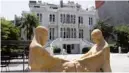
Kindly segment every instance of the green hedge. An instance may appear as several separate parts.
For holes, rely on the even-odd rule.
[[[2,47],[1,50],[1,56],[9,56],[11,59],[16,58],[19,56],[22,56],[23,52],[23,48],[14,48],[10,47],[12,48],[8,47]]]
[[[121,52],[124,53],[128,53],[129,51],[129,49],[128,48],[125,48],[121,49]]]
[[[91,48],[92,47],[84,47],[82,50],[82,52],[83,54],[88,52]]]
[[[113,45],[110,45],[110,52],[113,53],[118,53],[119,51],[118,52],[118,47]]]
[[[57,47],[53,47],[54,54],[55,53],[60,53],[61,51],[61,49]]]
[[[110,45],[110,52],[113,53],[119,53],[119,50],[117,45]],[[121,46],[121,53],[128,53],[129,51],[129,49],[127,48],[122,48]]]

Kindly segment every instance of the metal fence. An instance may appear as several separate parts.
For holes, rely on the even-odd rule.
[[[28,62],[25,62],[25,59],[28,59],[29,49],[29,45],[31,41],[25,41],[11,40],[1,40],[1,72],[3,72],[2,69],[5,68],[7,68],[3,71],[11,72],[10,68],[9,70],[9,65],[12,64],[23,64],[23,70],[21,71],[25,72],[26,71],[25,68],[25,64],[28,64]],[[17,51],[19,48],[23,50],[22,52],[10,52],[12,51],[4,52],[6,51],[2,50],[4,47],[5,50],[9,50],[13,47],[14,49],[14,46]],[[10,61],[14,59],[20,59],[24,61],[22,62],[12,62]]]

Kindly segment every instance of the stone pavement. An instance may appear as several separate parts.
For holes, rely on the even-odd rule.
[[[113,72],[129,72],[129,57],[127,57],[127,54],[111,54],[111,67]],[[63,58],[69,60],[71,60],[79,58],[82,54],[71,54],[67,55],[55,55],[55,56]],[[23,64],[10,64],[9,67],[9,71],[22,71],[23,69]],[[20,59],[22,60],[15,60],[17,59],[11,61],[18,61],[22,62],[24,60]],[[28,67],[28,64],[25,64],[25,69],[29,68]],[[2,71],[4,71],[8,68],[2,68],[0,70],[2,69]],[[27,59],[24,61],[29,61]]]

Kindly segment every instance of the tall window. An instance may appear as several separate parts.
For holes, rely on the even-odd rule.
[[[80,24],[80,15],[78,18],[78,24]]]
[[[49,30],[49,37],[50,41],[52,37],[51,32],[52,34],[51,29],[51,27]]]
[[[81,17],[81,24],[83,24],[83,17]]]
[[[54,28],[50,28],[49,36],[50,34],[49,38],[50,40],[54,40]]]
[[[79,24],[83,24],[83,17],[81,16],[78,17],[78,22]]]
[[[55,15],[54,14],[50,14],[49,17],[49,21],[51,22],[55,22]]]
[[[63,23],[65,23],[66,19],[65,18],[65,14],[63,14]]]
[[[67,28],[67,38],[70,38],[70,28]]]
[[[91,17],[89,17],[89,25],[93,25],[93,18]]]
[[[42,14],[41,13],[37,13],[38,20],[41,22],[42,22]]]
[[[64,34],[63,35],[65,39],[66,37],[66,31],[64,27]]]
[[[39,20],[39,13],[37,13],[37,16]]]
[[[53,38],[52,38],[54,41],[54,27],[52,30],[53,33],[52,34]]]
[[[52,14],[50,14],[49,19],[50,22],[52,22]]]
[[[60,14],[60,22],[63,23],[63,14]]]
[[[76,16],[75,15],[65,14],[60,14],[60,21],[61,23],[74,24],[76,23]]]
[[[67,21],[65,22],[70,23],[70,16],[71,15],[67,14]]]
[[[42,22],[42,14],[40,14],[40,22]]]
[[[61,27],[60,31],[61,29],[60,33],[60,37],[63,38],[63,29]]]
[[[74,38],[76,38],[76,29],[74,27]]]
[[[71,15],[71,23],[73,23],[73,15]]]
[[[40,8],[40,6],[34,6],[34,8]]]
[[[70,23],[70,15],[68,13],[68,23]]]
[[[83,40],[83,29],[79,29],[79,38],[82,38]]]
[[[71,34],[72,34],[71,38],[73,38],[74,34],[73,32],[73,28],[71,28]]]
[[[53,22],[55,22],[55,15],[53,13]]]
[[[73,19],[74,17],[73,22],[74,25],[76,22],[76,16],[74,14]]]

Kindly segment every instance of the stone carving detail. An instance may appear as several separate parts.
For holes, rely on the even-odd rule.
[[[46,44],[48,37],[48,29],[42,26],[38,26],[35,30],[34,35],[34,39],[33,37],[32,41],[30,45],[29,54],[29,66],[31,67],[30,71],[33,72],[100,72],[102,71],[107,72],[111,72],[110,61],[110,49],[107,42],[104,39],[101,31],[98,29],[93,30],[91,34],[93,41],[96,44],[89,50],[91,51],[89,51],[83,55],[78,59],[71,61],[62,59],[57,57],[52,56],[48,53],[49,52],[45,50],[45,46],[44,45]]]

